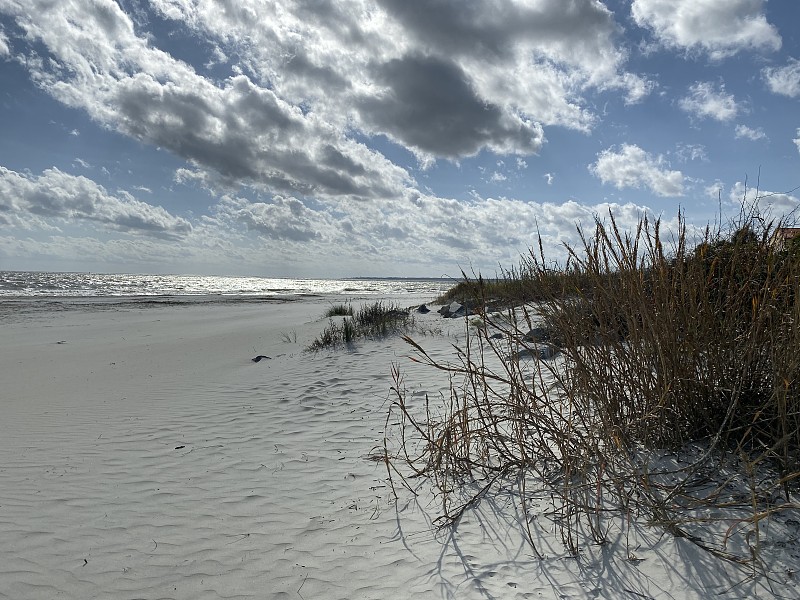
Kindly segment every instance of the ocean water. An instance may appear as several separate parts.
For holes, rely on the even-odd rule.
[[[179,298],[212,301],[216,298],[223,300],[269,298],[275,299],[322,295],[395,297],[406,295],[438,295],[456,284],[452,279],[404,279],[392,278],[310,279],[176,275],[113,274],[0,271],[0,300],[45,299],[61,300],[80,299],[132,300],[139,299],[154,301]]]

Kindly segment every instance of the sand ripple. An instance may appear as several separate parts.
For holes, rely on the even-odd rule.
[[[63,407],[34,415],[18,429],[4,432],[0,473],[0,533],[4,550],[0,564],[0,598],[186,597],[190,598],[279,597],[333,598],[384,597],[399,589],[428,591],[428,583],[395,568],[402,560],[418,561],[409,552],[401,559],[394,547],[401,544],[382,465],[365,459],[382,440],[384,402],[389,385],[388,369],[355,378],[342,371],[358,356],[321,354],[278,358],[267,364],[235,370],[227,380],[195,384],[185,381],[155,389],[118,389],[117,398],[104,398],[89,407]]]
[[[248,307],[246,312],[210,321],[211,312],[157,313],[185,324],[140,319],[135,327],[110,321],[96,333],[90,320],[51,332],[43,329],[26,350],[16,350],[29,332],[22,329],[9,358],[0,438],[0,599],[176,598],[362,599],[395,598],[699,598],[728,589],[739,580],[720,570],[716,562],[680,541],[654,536],[643,564],[612,560],[602,548],[589,549],[580,562],[559,553],[553,527],[542,520],[539,544],[549,558],[537,560],[521,537],[513,499],[490,498],[464,517],[457,533],[433,533],[430,520],[438,511],[437,497],[422,485],[418,498],[404,493],[396,504],[386,483],[384,466],[367,458],[381,446],[390,385],[390,366],[408,352],[401,340],[363,344],[355,351],[308,355],[263,341],[277,336],[287,319],[274,322],[271,337],[252,324],[263,317],[260,307]],[[412,402],[447,390],[448,382],[431,373],[408,383]],[[26,368],[33,356],[42,357],[53,371]],[[451,340],[440,339],[430,352],[446,357]],[[799,590],[787,574],[779,589],[793,593]],[[252,363],[253,350],[273,356],[272,360]],[[796,552],[796,529],[784,552]],[[787,554],[785,564],[796,564],[800,558]],[[52,340],[68,339],[70,344],[55,346]]]

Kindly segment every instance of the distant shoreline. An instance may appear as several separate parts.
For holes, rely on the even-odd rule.
[[[373,301],[377,298],[386,298],[405,306],[411,306],[431,300],[435,295],[428,293],[411,293],[384,295],[362,292],[350,294],[299,293],[295,294],[253,294],[245,295],[223,294],[158,295],[114,296],[0,296],[0,323],[7,323],[40,314],[83,311],[88,313],[118,310],[146,310],[155,309],[199,307],[219,308],[236,306],[269,305],[281,305],[291,303],[306,302],[323,306],[345,300],[349,302]]]

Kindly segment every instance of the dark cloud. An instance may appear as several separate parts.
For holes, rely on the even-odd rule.
[[[581,0],[546,0],[534,3],[496,2],[465,2],[461,0],[436,0],[425,2],[402,0],[380,0],[379,4],[403,24],[407,32],[423,46],[439,48],[443,53],[454,53],[484,56],[488,54],[497,58],[505,58],[512,54],[520,43],[569,51],[558,57],[565,62],[580,59],[584,53],[595,51],[605,44],[607,37],[615,31],[612,15],[603,4]]]
[[[322,148],[320,154],[323,162],[333,168],[341,171],[345,171],[352,175],[357,176],[366,175],[366,170],[363,165],[356,162],[351,157],[347,156],[334,146],[328,144]]]
[[[387,133],[405,145],[427,153],[452,158],[473,155],[486,146],[505,146],[513,139],[513,147],[519,151],[536,152],[542,143],[541,131],[534,126],[512,117],[496,106],[483,101],[474,91],[464,72],[458,65],[433,57],[413,55],[379,64],[373,64],[371,70],[376,81],[386,87],[383,93],[360,99],[358,106],[362,119],[374,128]]]
[[[247,181],[264,185],[276,191],[305,195],[316,194],[373,197],[382,188],[380,175],[330,142],[321,144],[312,131],[314,124],[299,110],[283,102],[271,91],[258,87],[243,75],[232,78],[223,90],[212,89],[213,94],[204,94],[208,89],[161,83],[144,74],[120,81],[113,104],[119,112],[120,128],[139,139],[165,148],[201,167],[213,170],[230,182]]]
[[[288,131],[289,118],[272,103],[262,98],[258,99],[247,93],[246,86],[235,80],[229,89],[233,91],[229,107],[222,106],[195,90],[170,84],[162,84],[143,74],[120,82],[113,102],[119,116],[119,128],[138,139],[160,146],[196,163],[216,170],[227,179],[256,179],[259,174],[257,151],[247,118],[257,119],[255,125],[262,132],[282,128]]]
[[[511,47],[512,40],[507,35],[503,35],[492,22],[494,15],[487,14],[487,5],[477,2],[439,0],[423,3],[405,0],[379,0],[378,4],[388,11],[404,25],[407,31],[423,44],[440,47],[459,52],[466,51],[478,53],[489,52],[496,55],[505,54]],[[500,12],[505,12],[508,8],[500,7]],[[493,11],[498,8],[492,5]]]
[[[344,77],[338,73],[330,66],[320,66],[311,61],[303,48],[296,48],[285,64],[285,70],[294,77],[310,80],[315,82],[324,93],[330,93],[333,89],[340,93],[350,88],[350,82]]]

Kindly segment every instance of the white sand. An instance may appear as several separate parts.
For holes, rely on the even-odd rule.
[[[24,317],[5,316],[0,323],[0,598],[345,598],[635,598],[800,597],[791,565],[800,566],[796,528],[789,521],[785,541],[768,564],[771,576],[753,579],[683,540],[645,528],[632,562],[614,547],[590,548],[577,560],[564,555],[555,528],[541,527],[539,543],[549,556],[538,561],[518,532],[516,508],[508,498],[488,499],[466,516],[454,534],[433,533],[430,523],[439,507],[424,483],[416,500],[406,491],[396,504],[386,482],[385,466],[367,459],[382,443],[392,361],[404,365],[411,393],[435,393],[448,387],[441,374],[409,364],[409,349],[400,339],[360,343],[355,350],[306,354],[300,351],[325,325],[326,300],[280,304],[212,305],[35,313]],[[430,351],[445,356],[453,337],[423,338]],[[460,331],[464,324],[431,316],[427,320]],[[297,332],[297,343],[286,343],[280,334]],[[273,358],[255,364],[250,359],[259,353]]]

